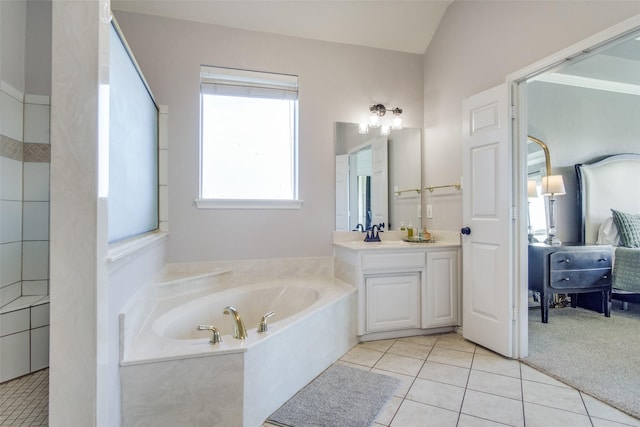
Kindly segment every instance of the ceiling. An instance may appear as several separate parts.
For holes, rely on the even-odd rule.
[[[418,54],[424,54],[444,13],[453,0],[234,0],[111,0],[112,10],[133,12],[207,23],[242,29],[327,41],[351,44]]]

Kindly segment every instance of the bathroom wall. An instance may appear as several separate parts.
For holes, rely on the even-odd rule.
[[[421,128],[423,117],[422,82],[422,56],[397,52],[238,30],[212,25],[113,11],[159,103],[170,106],[169,130],[170,148],[169,168],[171,233],[169,239],[169,261],[188,261],[315,256],[332,255],[332,233],[335,228],[334,121],[360,122],[368,118],[368,104],[377,103],[404,108],[404,126]],[[198,196],[199,162],[199,68],[200,64],[297,74],[300,82],[299,117],[299,196],[304,202],[301,210],[198,210],[193,203]]]
[[[0,381],[7,380],[48,366],[49,324],[48,288],[49,270],[49,173],[50,147],[49,143],[50,41],[50,3],[34,1],[2,2],[0,6],[0,30],[1,34],[0,67],[0,198],[0,312],[2,328],[0,342]]]
[[[630,17],[640,12],[640,1],[455,1],[448,8],[424,56],[425,149],[424,156],[424,183],[454,182],[462,175],[461,128],[463,99],[504,82],[506,76]],[[445,229],[459,229],[462,224],[462,194],[450,195],[434,194],[423,198],[423,204],[433,203],[433,219],[427,222],[430,228]]]
[[[50,229],[51,259],[50,284],[51,291],[50,382],[49,421],[51,426],[121,426],[119,364],[119,313],[132,297],[151,282],[165,263],[165,237],[162,233],[118,247],[109,247],[107,240],[108,191],[103,181],[109,177],[103,173],[108,164],[101,148],[107,143],[109,122],[105,114],[109,107],[108,86],[109,42],[109,1],[52,1],[51,112],[51,225]],[[160,218],[165,229],[167,216]],[[166,181],[162,180],[161,185],[166,194]],[[166,129],[166,124],[161,122],[160,129]]]

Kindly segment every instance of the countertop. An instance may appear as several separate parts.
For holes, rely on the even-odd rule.
[[[421,242],[409,242],[402,240],[403,234],[401,231],[386,231],[379,234],[381,242],[364,242],[365,233],[357,232],[334,232],[333,237],[333,245],[339,247],[354,250],[389,250],[420,249],[454,247],[461,247],[459,232],[443,231],[431,231],[433,238],[433,243]]]

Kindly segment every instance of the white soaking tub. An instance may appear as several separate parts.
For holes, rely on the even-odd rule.
[[[356,297],[354,288],[336,279],[311,277],[279,280],[240,286],[216,292],[196,292],[157,300],[139,330],[125,347],[121,364],[123,422],[124,426],[186,426],[211,425],[257,427],[273,412],[356,343]],[[248,333],[248,339],[233,339],[232,316],[222,314],[226,306],[232,306],[240,313]],[[221,331],[222,342],[214,345],[209,342],[211,332],[197,330],[197,325],[214,325]],[[275,314],[268,319],[269,333],[258,333],[257,328],[263,315],[271,311]]]

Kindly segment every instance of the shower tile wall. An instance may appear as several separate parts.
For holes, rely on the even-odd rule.
[[[0,82],[0,382],[5,381],[48,366],[49,322],[48,282],[49,276],[49,170],[50,156],[49,133],[49,97],[24,95],[4,82]]]

